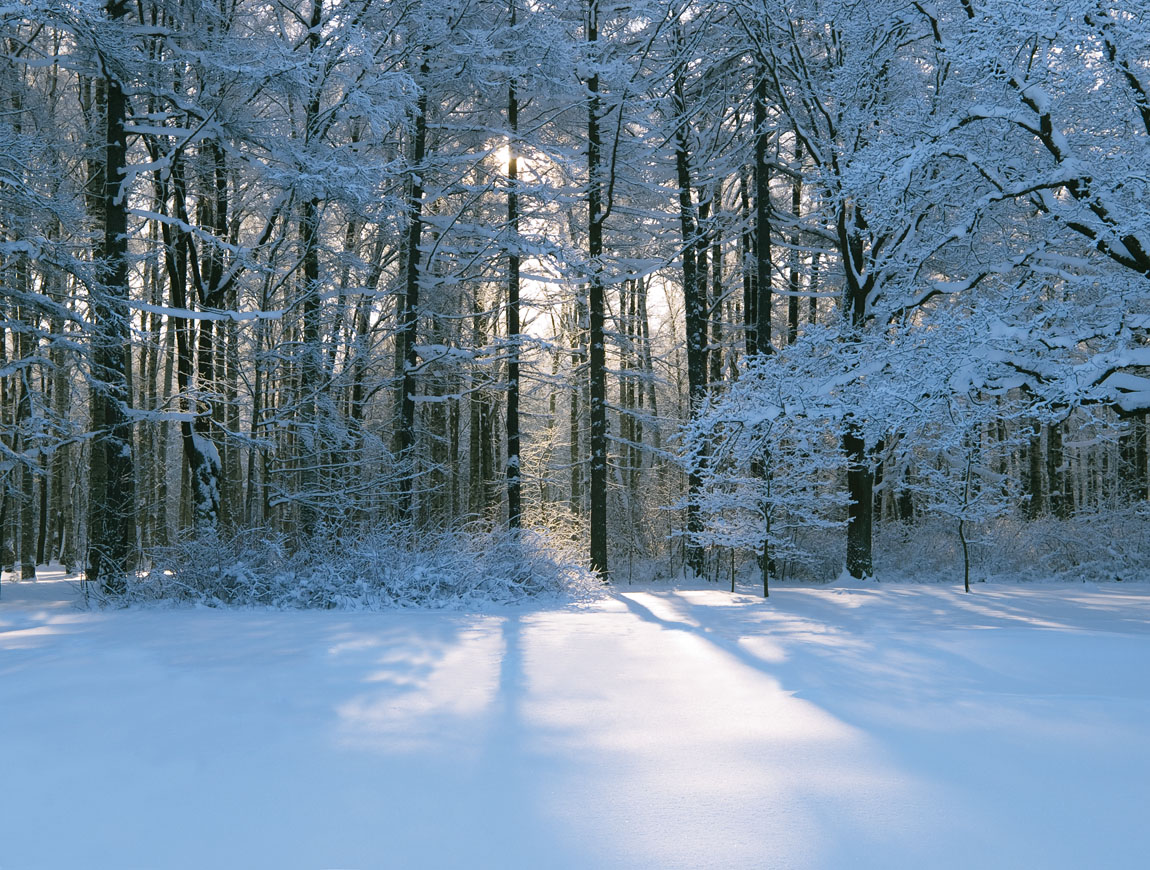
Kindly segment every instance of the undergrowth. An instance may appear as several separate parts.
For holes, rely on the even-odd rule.
[[[263,606],[285,609],[319,609],[450,608],[489,604],[511,604],[532,600],[577,600],[592,597],[601,586],[574,547],[538,533],[477,530],[415,535],[392,529],[352,539],[321,535],[305,546],[292,546],[287,537],[260,530],[243,532],[233,537],[199,536],[150,553],[150,567],[131,578],[122,603],[180,601],[210,606]]]

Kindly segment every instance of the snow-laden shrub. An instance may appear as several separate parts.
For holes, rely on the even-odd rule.
[[[284,536],[261,531],[248,531],[229,539],[202,535],[152,554],[152,567],[132,578],[124,599],[129,602],[175,600],[214,606],[261,606],[296,609],[377,609],[397,607],[445,608],[492,604],[510,604],[532,599],[569,600],[593,596],[601,586],[572,545],[532,531],[514,532],[471,530],[414,536],[394,529],[357,539],[320,538],[309,546],[294,549]]]
[[[1097,582],[1150,580],[1150,505],[1144,503],[1131,507],[1080,513],[1068,518],[1043,517],[1027,522],[1014,518],[1005,518],[988,529],[985,535],[989,543],[986,564],[987,574],[1019,577],[1026,580],[1055,579]]]
[[[1105,582],[1120,581],[1150,581],[1150,506],[1144,504],[1132,507],[1082,513],[1063,519],[1050,516],[1029,520],[1016,516],[1004,516],[972,525],[969,533],[972,580],[1069,581]],[[912,523],[884,523],[876,528],[875,555],[877,575],[882,579],[927,581],[940,580],[961,582],[963,569],[961,546],[950,522],[936,518],[923,518]]]

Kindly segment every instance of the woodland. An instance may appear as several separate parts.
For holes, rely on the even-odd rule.
[[[994,576],[1135,580],[1150,557],[1150,459],[1150,3],[1083,0],[619,0],[12,0],[0,4],[0,560],[23,580],[51,561],[82,569],[96,594],[329,607],[355,601],[404,604],[473,597],[512,599],[574,584],[684,574],[767,593],[775,582],[929,575],[971,584]]]

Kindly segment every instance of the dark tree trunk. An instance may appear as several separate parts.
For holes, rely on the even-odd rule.
[[[820,254],[817,250],[812,256],[811,267],[811,272],[809,286],[809,323],[813,325],[817,323],[818,305],[818,295],[820,272]]]
[[[759,565],[764,598],[769,597],[769,592],[770,578],[772,570],[772,560],[770,544],[770,520],[769,515],[765,521],[765,532],[762,552]]]
[[[490,387],[487,377],[477,369],[474,374],[470,390],[469,405],[469,442],[468,473],[469,511],[472,519],[483,519],[488,517],[491,505],[491,486],[493,475],[492,446],[493,426],[493,411]],[[483,347],[489,342],[487,316],[482,297],[474,300],[474,311],[472,317],[472,346]]]
[[[522,480],[521,471],[519,406],[520,384],[519,357],[520,305],[519,205],[518,200],[518,113],[519,107],[514,77],[508,87],[508,120],[510,135],[507,172],[508,178],[507,204],[509,241],[508,256],[508,294],[506,320],[508,340],[511,344],[508,367],[506,418],[508,527],[514,530],[521,527]],[[513,1],[510,5],[510,24],[513,30],[516,24],[516,9]]]
[[[301,406],[298,410],[301,433],[299,448],[301,455],[299,518],[298,532],[300,539],[305,541],[315,536],[319,515],[316,502],[318,480],[317,469],[321,464],[321,441],[318,430],[317,401],[322,369],[319,335],[320,289],[318,246],[319,218],[319,201],[313,197],[303,203],[299,223],[300,242],[303,249],[301,266],[302,274],[302,357],[300,367],[300,398]]]
[[[788,344],[792,344],[797,338],[800,320],[800,298],[801,282],[799,266],[800,235],[798,226],[801,215],[802,191],[802,169],[803,153],[802,142],[796,131],[794,138],[794,175],[792,180],[791,201],[792,215],[796,225],[791,237],[790,267],[788,287]]]
[[[31,446],[28,432],[32,414],[32,398],[31,371],[26,364],[17,374],[16,444],[17,452],[24,455],[25,463],[18,468],[20,485],[19,510],[18,514],[19,536],[20,576],[22,580],[36,580],[35,521],[35,476],[31,462]],[[26,331],[22,330],[15,334],[17,357],[20,361],[27,361],[33,354],[33,340]],[[26,294],[28,287],[27,258],[20,255],[17,259],[15,278],[18,292]],[[17,319],[27,325],[34,323],[34,315],[26,309],[17,309]]]
[[[700,348],[702,359],[701,376],[704,396],[708,388],[709,368],[709,350],[708,346],[709,320],[708,294],[710,275],[709,261],[710,235],[709,230],[711,203],[704,190],[700,189],[698,193],[698,220],[697,235],[694,241],[694,248],[696,255],[696,277],[697,285],[694,294],[697,305],[700,331]],[[688,178],[690,178],[690,153],[688,140],[686,144],[686,164],[688,168]],[[684,117],[684,127],[689,123]]]
[[[1061,423],[1054,423],[1047,426],[1047,444],[1046,463],[1050,509],[1054,516],[1064,519],[1070,516],[1068,495],[1066,491],[1066,477],[1064,467],[1064,455]]]
[[[583,478],[581,448],[581,431],[580,422],[581,418],[580,399],[582,392],[580,381],[580,361],[581,351],[572,353],[572,362],[574,373],[570,394],[569,417],[569,448],[570,492],[569,507],[572,515],[577,517],[583,514]],[[578,335],[572,336],[573,344],[577,344]]]
[[[899,490],[896,502],[899,520],[906,523],[911,523],[914,519],[914,509],[913,492],[909,486],[902,486]],[[904,483],[909,483],[910,471],[909,467],[903,471],[902,479]]]
[[[192,412],[194,420],[181,420],[180,427],[191,502],[191,521],[196,530],[215,529],[219,516],[219,488],[220,470],[219,455],[210,436],[210,416],[189,400],[194,377],[203,391],[208,389],[214,377],[213,346],[210,320],[202,321],[196,335],[188,319],[178,318],[175,325],[177,348],[177,384],[185,409]],[[214,272],[211,259],[205,258],[206,269],[200,270],[192,254],[188,233],[165,222],[162,227],[165,244],[165,260],[173,308],[188,309],[187,287],[189,266],[199,275],[202,308],[215,300],[205,290],[204,279],[211,280]],[[171,177],[176,216],[185,225],[190,224],[185,208],[185,181],[182,161],[177,154],[172,162]]]
[[[873,459],[873,522],[881,523],[883,516],[883,493],[888,488],[883,486],[885,474],[885,452],[886,446],[884,440],[880,439],[871,452]]]
[[[48,519],[49,515],[49,491],[50,483],[48,473],[48,464],[46,458],[42,455],[40,459],[40,468],[38,494],[38,526],[36,542],[36,564],[46,564],[47,560]]]
[[[218,530],[222,514],[223,468],[215,430],[215,416],[222,407],[219,397],[220,381],[218,367],[220,331],[213,320],[202,320],[198,322],[196,357],[196,376],[199,389],[210,393],[216,400],[211,402],[209,408],[199,408],[192,426],[193,438],[184,437],[185,452],[188,456],[192,480],[193,514],[197,531],[213,531]],[[211,159],[213,199],[202,204],[209,220],[201,221],[211,226],[214,239],[203,244],[197,285],[201,309],[220,310],[224,302],[224,260],[223,245],[226,239],[229,201],[225,158],[223,149],[215,142],[207,143],[206,151]]]
[[[658,416],[658,409],[655,374],[651,350],[650,327],[650,319],[648,309],[648,281],[645,279],[638,282],[636,303],[639,331],[641,364],[644,377],[644,383],[647,393],[647,403],[651,419],[657,422]],[[653,426],[652,439],[656,456],[662,450],[661,430],[657,424]],[[640,407],[644,404],[641,396]]]
[[[870,465],[865,443],[856,424],[848,421],[844,429],[843,448],[847,458],[848,493],[850,500],[848,507],[846,566],[849,574],[857,579],[873,575],[872,550],[873,497],[874,477]]]
[[[847,418],[844,422],[842,445],[847,460],[848,512],[846,567],[852,577],[861,578],[873,575],[872,543],[874,474],[859,421]],[[839,209],[836,225],[839,247],[844,260],[844,298],[849,326],[848,340],[852,340],[865,327],[867,298],[875,277],[865,272],[865,253],[862,235],[863,223],[860,215],[844,203]]]
[[[52,504],[54,509],[53,536],[51,552],[70,572],[75,561],[71,531],[75,507],[68,495],[69,490],[68,483],[71,477],[71,446],[65,443],[54,451],[51,461]],[[54,370],[53,374],[52,401],[57,420],[66,420],[71,402],[70,385],[70,373],[66,355],[63,350],[53,346],[51,353]],[[53,318],[51,329],[54,334],[63,333],[63,323]]]
[[[170,539],[168,446],[170,423],[165,418],[159,425],[157,459],[158,475],[156,498],[157,502],[155,542],[158,546],[168,546]],[[166,339],[163,346],[164,360],[162,379],[163,400],[166,404],[172,393],[172,384],[175,368],[176,322],[174,318],[169,318],[165,329]]]
[[[753,108],[755,131],[754,153],[755,157],[755,208],[756,346],[757,352],[767,354],[772,353],[772,298],[770,200],[770,179],[768,161],[769,134],[767,128],[767,82],[765,72],[761,71],[755,91]]]
[[[1042,481],[1043,463],[1042,451],[1041,424],[1036,421],[1029,426],[1031,430],[1025,449],[1025,460],[1023,490],[1026,497],[1026,513],[1027,519],[1037,519],[1044,511],[1044,505]]]
[[[1135,466],[1133,475],[1135,484],[1135,498],[1140,501],[1147,499],[1150,482],[1150,468],[1148,468],[1148,439],[1150,439],[1150,423],[1147,412],[1143,411],[1136,416],[1133,422],[1135,429],[1135,448],[1134,452]]]
[[[712,279],[709,312],[711,323],[711,335],[708,353],[709,371],[709,382],[713,384],[718,383],[722,380],[724,331],[723,322],[724,295],[723,290],[721,237],[718,218],[722,202],[722,184],[720,180],[715,185],[712,195],[712,213],[716,219],[710,234]]]
[[[322,443],[318,423],[318,399],[323,369],[320,339],[319,199],[313,196],[303,202],[299,223],[299,233],[302,252],[302,358],[300,368],[301,383],[299,417],[302,431],[300,441],[301,460],[299,516],[298,533],[301,541],[307,541],[316,534],[319,516],[317,503],[318,469],[322,464]],[[319,83],[313,81],[304,114],[304,141],[309,144],[319,136],[318,126],[321,104]],[[321,41],[322,0],[313,0],[307,38],[308,53],[313,62],[317,60]]]
[[[127,220],[128,200],[121,187],[126,167],[127,145],[125,122],[127,103],[121,82],[114,73],[105,79],[105,155],[101,214],[104,226],[101,264],[92,296],[93,324],[91,362],[93,381],[91,400],[93,438],[90,457],[90,487],[87,580],[97,582],[106,593],[117,594],[125,590],[127,575],[134,565],[135,536],[135,495],[132,422],[128,412],[130,400],[126,365],[131,343],[128,303]],[[110,20],[124,19],[128,8],[124,0],[111,0],[105,8]]]
[[[757,328],[757,283],[755,261],[756,254],[755,235],[751,212],[750,183],[746,169],[740,172],[740,202],[743,225],[743,230],[740,237],[740,258],[742,271],[743,291],[744,350],[748,359],[758,353]]]
[[[697,248],[704,247],[695,218],[695,208],[692,202],[688,122],[681,66],[676,72],[673,88],[678,129],[675,150],[682,243],[682,259],[688,387],[688,412],[693,417],[703,405],[706,393],[706,314],[705,310],[706,272],[700,275]],[[702,481],[701,470],[693,465],[688,474],[686,561],[689,568],[699,577],[704,572],[703,549],[697,540],[702,530],[698,501]]]
[[[0,489],[0,572],[11,570],[14,566],[15,553],[8,543],[9,538],[8,521],[11,500],[7,493],[6,489]]]
[[[402,366],[398,444],[400,457],[406,464],[401,480],[399,512],[402,520],[409,521],[413,518],[414,452],[415,433],[416,347],[419,306],[423,195],[424,189],[423,179],[426,150],[428,102],[426,84],[430,67],[425,55],[420,70],[424,87],[417,101],[411,159],[412,166],[407,205],[408,226],[405,271],[405,288],[400,307],[397,362]]]
[[[589,316],[590,470],[590,567],[605,581],[608,575],[607,540],[607,443],[605,337],[604,333],[605,311],[604,286],[602,271],[604,206],[601,155],[599,77],[596,72],[588,80],[588,192]],[[592,50],[592,64],[597,62],[599,0],[587,0],[586,39]]]
[[[1125,431],[1119,436],[1119,450],[1123,480],[1120,490],[1122,501],[1131,504],[1144,500],[1147,496],[1147,444],[1146,417],[1144,413],[1133,416],[1122,423]]]

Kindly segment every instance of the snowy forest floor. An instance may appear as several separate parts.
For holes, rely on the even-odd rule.
[[[57,573],[35,583],[4,584],[0,601],[0,868],[197,868],[271,870],[334,868],[1019,868],[1144,867],[1150,848],[1150,585],[982,585],[970,596],[950,586],[880,584],[776,589],[768,601],[709,588],[620,587],[593,604],[483,612],[290,612],[177,609],[80,610],[74,584]]]

